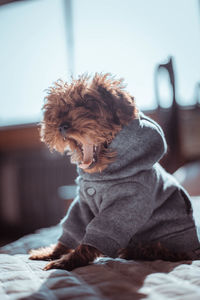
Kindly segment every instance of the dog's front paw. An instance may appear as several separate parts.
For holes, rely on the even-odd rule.
[[[50,247],[45,247],[30,251],[30,255],[29,259],[34,260],[54,260],[59,258],[64,254],[66,254],[72,251],[72,250],[66,247],[60,243],[57,243],[59,244],[48,246]]]
[[[68,255],[63,255],[61,258],[50,262],[45,266],[43,270],[57,269],[62,269],[70,271],[77,267],[79,267],[78,266],[70,256],[70,254],[66,254]]]
[[[30,253],[29,259],[34,260],[49,260],[53,259],[53,256],[55,245],[52,245],[48,247],[43,247],[38,249],[34,249],[29,252],[29,255]]]
[[[94,259],[100,256],[101,256],[101,252],[95,248],[91,246],[87,245],[79,245],[75,250],[71,250],[71,252],[62,256],[60,259],[52,261],[45,266],[44,270],[55,269],[64,269],[70,271],[76,268],[85,266],[89,265],[89,263],[94,261]]]

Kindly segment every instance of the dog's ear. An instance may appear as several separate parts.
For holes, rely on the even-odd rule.
[[[118,108],[117,113],[119,118],[124,121],[133,119],[133,117],[136,117],[137,113],[137,109],[136,109],[134,97],[130,96],[129,94],[125,92],[117,91],[117,100]]]
[[[109,116],[116,125],[121,125],[121,123],[117,113],[118,109],[118,105],[116,99],[115,100],[113,96],[105,87],[101,86],[98,86],[98,92],[100,96],[99,99],[100,97],[101,102],[101,106],[103,106],[104,112],[104,114],[106,110],[106,112],[111,116]]]
[[[110,112],[110,119],[117,125],[123,125],[128,123],[133,119],[136,114],[136,109],[135,105],[134,98],[124,91],[121,91],[117,89],[115,90],[107,90],[105,87],[99,86],[98,91],[103,102],[105,111]]]
[[[123,83],[123,79],[117,80],[109,74],[100,74],[96,73],[95,77],[93,79],[91,86],[93,90],[97,91],[98,95],[97,98],[107,115],[110,120],[117,125],[123,125],[129,123],[137,114],[137,110],[135,104],[134,98],[130,94],[124,90],[125,85]]]

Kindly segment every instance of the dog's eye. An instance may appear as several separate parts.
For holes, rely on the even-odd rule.
[[[59,130],[62,135],[65,135],[67,131],[70,127],[70,124],[67,122],[64,123],[59,126]]]

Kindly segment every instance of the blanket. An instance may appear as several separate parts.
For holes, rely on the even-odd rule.
[[[137,299],[162,300],[200,300],[200,260],[192,261],[185,261],[173,263],[159,260],[151,262],[135,261],[128,261],[121,259],[112,259],[108,257],[98,259],[92,264],[88,266],[76,269],[71,272],[63,270],[55,270],[43,271],[46,262],[29,260],[27,254],[30,249],[48,245],[55,243],[62,229],[58,226],[40,230],[35,233],[22,238],[1,248],[0,249],[0,300],[44,299],[53,300],[57,299],[92,300],[107,300],[111,299],[116,300],[133,300]],[[200,199],[196,199],[195,205],[199,206]],[[200,221],[198,213],[194,216]]]

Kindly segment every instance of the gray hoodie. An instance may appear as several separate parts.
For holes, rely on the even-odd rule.
[[[74,248],[81,243],[90,245],[95,247],[104,254],[116,258],[118,250],[129,245],[133,246],[138,243],[143,243],[147,244],[151,242],[161,241],[163,245],[175,251],[192,251],[200,247],[192,214],[191,206],[189,197],[187,193],[170,174],[165,171],[158,162],[166,152],[167,148],[163,132],[159,125],[146,116],[141,114],[139,119],[135,119],[121,130],[109,146],[117,152],[116,160],[112,163],[101,173],[89,174],[78,168],[79,176],[77,179],[78,188],[77,195],[64,219],[62,221],[63,233],[59,241],[68,247]]]

